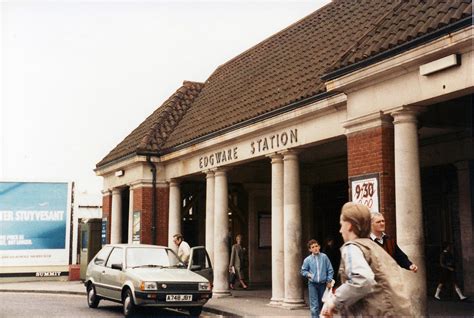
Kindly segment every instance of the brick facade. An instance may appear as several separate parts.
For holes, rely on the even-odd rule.
[[[110,242],[111,228],[111,219],[112,199],[112,195],[110,192],[108,195],[104,195],[103,197],[102,208],[102,217],[107,219],[107,230],[106,228],[107,233],[107,237],[106,239],[108,244]]]
[[[153,214],[152,197],[153,191],[153,187],[141,187],[133,189],[133,211],[141,211],[141,243],[146,244],[153,244],[152,235],[152,226],[153,222],[152,218]],[[157,211],[156,222],[156,244],[167,246],[168,244],[168,220],[169,198],[169,187],[156,187],[156,207]]]
[[[377,127],[352,133],[347,135],[348,160],[348,174],[349,178],[367,174],[379,173],[380,205],[380,212],[384,214],[386,221],[386,232],[395,237],[396,233],[395,204],[395,184],[394,147],[394,130],[392,125],[384,125]]]

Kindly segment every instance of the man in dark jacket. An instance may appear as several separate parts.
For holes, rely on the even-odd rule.
[[[409,259],[407,255],[399,248],[394,239],[388,236],[385,232],[385,221],[384,216],[380,213],[376,212],[372,212],[371,221],[371,231],[370,238],[384,248],[384,250],[392,256],[399,266],[403,268],[411,271],[416,273],[418,269],[417,265],[413,264]]]

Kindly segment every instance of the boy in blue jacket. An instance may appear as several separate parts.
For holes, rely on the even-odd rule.
[[[320,252],[320,245],[316,240],[312,239],[306,243],[311,254],[304,259],[303,264],[300,271],[302,276],[308,279],[309,300],[310,304],[311,317],[319,317],[322,306],[322,297],[326,288],[330,288],[334,272],[330,261],[326,254]]]

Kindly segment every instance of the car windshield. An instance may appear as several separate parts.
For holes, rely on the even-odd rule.
[[[182,264],[175,253],[172,250],[164,248],[135,247],[128,247],[126,255],[127,267],[131,268],[138,267],[184,267],[184,264]]]

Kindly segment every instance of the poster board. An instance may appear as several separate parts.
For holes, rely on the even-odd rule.
[[[69,265],[71,207],[71,183],[67,182],[0,182],[0,265],[13,267],[34,266]]]
[[[379,174],[368,174],[365,175],[354,177],[349,178],[351,193],[351,202],[357,203],[365,205],[369,208],[371,212],[380,212],[380,203],[379,196],[380,198],[379,187]]]

